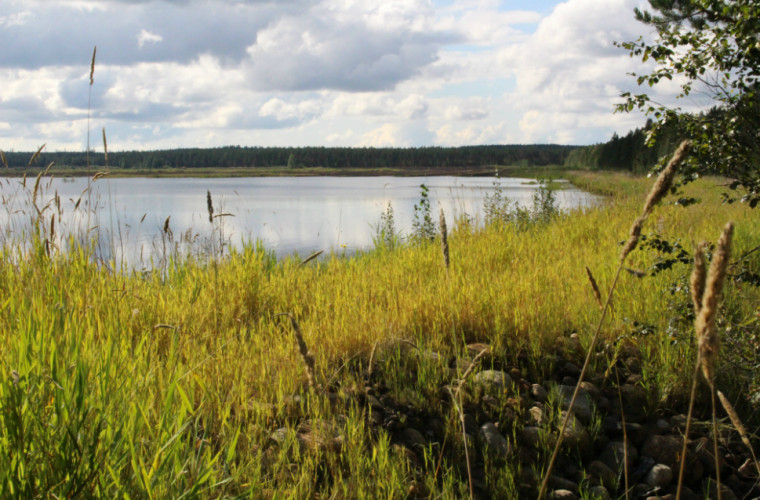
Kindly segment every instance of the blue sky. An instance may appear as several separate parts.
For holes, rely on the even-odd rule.
[[[86,145],[88,97],[91,89],[91,131],[106,130],[110,150],[223,146],[406,146],[545,143],[588,144],[607,140],[615,132],[622,134],[644,122],[643,116],[612,114],[621,91],[636,89],[628,73],[643,70],[640,63],[612,44],[649,34],[632,16],[639,0],[4,0],[0,3],[0,28],[4,34],[0,55],[0,150],[31,150],[46,142],[50,150],[82,150]],[[94,46],[98,47],[93,87],[89,88],[90,57]],[[660,98],[667,101],[669,88],[663,86]]]

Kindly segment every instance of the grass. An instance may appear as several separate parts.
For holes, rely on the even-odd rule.
[[[441,415],[446,445],[419,451],[420,466],[412,466],[386,432],[369,426],[362,402],[370,356],[374,354],[372,376],[385,384],[395,400],[417,407],[441,407],[441,386],[452,381],[446,359],[463,353],[466,342],[490,343],[494,357],[534,375],[551,371],[551,353],[574,332],[587,347],[600,313],[585,273],[588,266],[605,296],[618,262],[621,246],[652,181],[618,175],[582,173],[572,178],[581,188],[615,195],[601,207],[565,214],[535,226],[496,225],[478,230],[454,223],[448,234],[450,267],[442,263],[440,243],[379,249],[348,260],[335,255],[303,265],[297,257],[278,260],[252,245],[225,255],[174,259],[163,272],[140,274],[91,263],[89,247],[73,244],[67,253],[45,251],[44,239],[30,236],[22,243],[6,237],[0,260],[0,497],[261,498],[407,497],[422,492],[435,498],[468,496],[468,479],[441,448],[463,448],[457,411]],[[680,292],[672,289],[692,271],[688,265],[678,265],[643,280],[625,273],[616,287],[613,313],[602,329],[601,343],[613,346],[624,337],[645,352],[643,372],[655,405],[686,406],[690,375],[682,366],[695,355],[695,343],[679,340],[692,326],[673,319]],[[703,203],[684,207],[665,204],[654,209],[644,231],[679,240],[692,250],[698,241],[713,240],[728,219],[735,221],[734,255],[741,255],[760,242],[757,213],[742,205],[722,205],[715,179],[705,179],[688,186],[689,194]],[[758,288],[729,282],[724,291],[725,317],[757,331]],[[515,497],[516,463],[487,463],[487,482],[496,497]],[[307,370],[289,318],[280,313],[292,314],[314,361],[315,389],[309,389]],[[733,401],[738,398],[740,370],[724,370],[717,383]],[[634,250],[626,265],[645,271],[656,257],[652,250]],[[633,324],[647,324],[652,332],[644,336]],[[752,379],[741,384],[757,392],[759,381]]]

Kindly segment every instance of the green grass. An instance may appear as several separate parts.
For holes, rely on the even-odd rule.
[[[373,371],[396,399],[414,406],[440,407],[442,385],[452,380],[444,359],[462,353],[467,342],[487,342],[503,365],[518,365],[533,376],[550,369],[547,354],[574,332],[587,344],[600,314],[584,272],[588,265],[605,294],[630,225],[639,212],[651,180],[604,174],[577,174],[572,180],[581,187],[614,195],[603,206],[562,215],[546,223],[520,228],[508,224],[476,230],[466,226],[454,227],[449,236],[451,268],[444,269],[438,244],[379,249],[351,259],[334,255],[302,266],[295,257],[279,261],[252,245],[222,258],[177,258],[162,272],[139,274],[92,264],[88,249],[46,255],[44,241],[5,242],[0,267],[0,498],[104,497],[119,498],[315,497],[405,497],[415,485],[436,497],[460,497],[468,493],[467,477],[450,471],[456,466],[446,457],[436,477],[440,449],[421,453],[422,467],[412,467],[384,433],[369,428],[360,403],[371,353],[375,352]],[[679,264],[653,277],[624,276],[616,289],[614,312],[603,329],[603,342],[614,346],[624,337],[646,353],[643,370],[654,404],[683,405],[694,353],[688,321],[677,321],[677,304],[684,292],[672,290],[691,270]],[[690,252],[699,240],[715,241],[726,220],[736,221],[735,256],[759,245],[758,213],[742,205],[720,205],[715,180],[702,180],[687,189],[703,203],[686,208],[665,204],[655,209],[643,231],[681,242]],[[729,283],[724,294],[725,319],[757,333],[758,287]],[[315,359],[318,380],[333,389],[340,402],[307,391],[305,370],[288,320],[277,313],[290,313],[296,318]],[[344,439],[337,448],[301,449],[295,437],[300,425],[322,419],[333,423]],[[514,495],[516,470],[511,463],[488,463],[488,483],[498,497]],[[632,268],[647,269],[655,257],[654,252],[636,250],[628,261]],[[449,446],[458,447],[456,414],[443,415]],[[279,446],[269,438],[279,428],[289,429]],[[744,373],[725,369],[724,381],[733,382]],[[423,355],[427,350],[442,353],[444,361]],[[646,336],[633,323],[652,328]]]

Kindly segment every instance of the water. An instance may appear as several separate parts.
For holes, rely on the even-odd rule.
[[[194,241],[194,247],[218,245],[220,233],[227,244],[238,246],[244,241],[261,240],[266,248],[281,256],[297,252],[303,256],[317,250],[351,252],[372,247],[374,228],[388,204],[392,205],[397,230],[406,235],[411,231],[415,203],[420,203],[420,184],[428,186],[433,217],[435,221],[442,207],[449,222],[466,213],[476,221],[481,215],[485,195],[493,192],[495,179],[486,177],[382,177],[267,177],[245,178],[136,178],[102,179],[93,182],[91,195],[83,194],[88,184],[88,178],[55,179],[45,187],[45,196],[39,197],[47,202],[57,190],[63,215],[57,222],[59,226],[87,228],[101,235],[101,253],[116,260],[143,265],[167,250],[168,238],[162,236],[167,217],[174,241]],[[536,186],[531,179],[500,178],[503,195],[524,206],[530,206]],[[26,207],[26,214],[31,208],[19,190],[18,179],[8,179],[2,185],[2,194],[7,208],[3,223],[7,224],[9,213]],[[598,198],[569,186],[555,193],[560,208],[567,209],[594,204]],[[207,209],[207,190],[211,193],[215,212],[214,239]],[[94,211],[83,210],[89,201]],[[57,209],[51,206],[48,217]],[[17,204],[16,210],[8,208],[11,204]],[[79,208],[74,208],[81,196]],[[18,213],[12,217],[25,217]]]

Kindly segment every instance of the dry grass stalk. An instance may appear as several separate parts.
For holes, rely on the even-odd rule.
[[[89,80],[90,82],[91,87],[94,83],[94,77],[95,61],[97,48],[95,45],[93,52],[91,60],[91,68]]]
[[[313,253],[303,260],[299,265],[299,267],[301,267],[305,265],[309,262],[313,260],[323,253],[323,250],[320,250]]]
[[[213,217],[214,211],[212,199],[211,195],[209,190],[207,190],[207,208],[209,216],[209,222],[213,224]]]
[[[107,141],[105,129],[104,127],[102,130],[103,143],[104,149],[104,156],[105,166],[108,167],[108,152]]]
[[[28,163],[29,168],[30,167],[36,162],[45,146],[46,146],[46,143],[39,147],[37,151],[33,154]]]
[[[586,265],[585,269],[588,278],[593,291],[594,296],[600,308],[603,308],[604,306],[599,288],[595,279],[590,269]]]
[[[704,251],[707,243],[703,242],[696,247],[694,258],[694,267],[690,279],[690,285],[695,314],[699,315],[702,305],[705,287],[706,271],[706,265]]]
[[[720,338],[715,325],[715,319],[718,303],[722,290],[731,251],[731,245],[734,227],[733,223],[729,222],[725,226],[720,238],[707,274],[701,309],[695,324],[702,370],[703,374],[710,385],[713,386],[715,373],[715,366],[720,346]]]
[[[290,313],[281,313],[277,316],[287,316],[290,320],[299,349],[299,351],[305,366],[308,384],[311,389],[317,389],[315,371],[315,364],[313,355],[309,351],[298,323]]]
[[[3,151],[1,149],[0,151],[0,159],[5,167],[6,169],[10,167],[9,166],[7,162],[7,160]]]
[[[449,255],[449,248],[447,230],[446,222],[444,213],[442,208],[440,211],[439,222],[441,234],[441,238],[442,250],[445,266],[448,270],[450,264]]]
[[[742,441],[749,450],[758,473],[758,477],[760,477],[760,464],[758,461],[753,448],[749,439],[748,434],[737,413],[733,406],[721,391],[717,391],[717,394],[722,404],[734,426],[735,426],[741,437]]]

